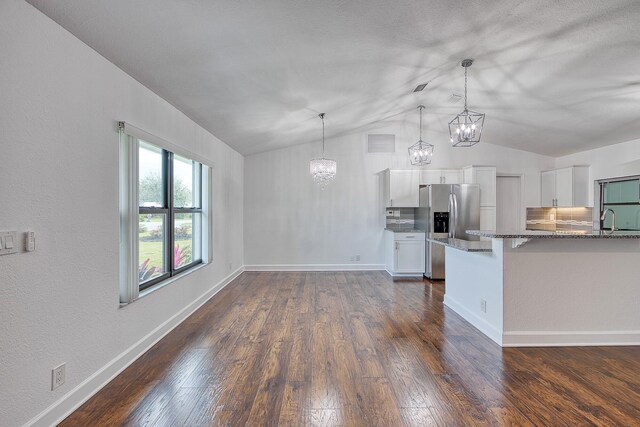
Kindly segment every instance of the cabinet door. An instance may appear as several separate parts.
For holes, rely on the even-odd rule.
[[[462,169],[463,178],[463,182],[461,183],[467,184],[471,184],[475,183],[474,172],[474,168],[472,167],[466,167]]]
[[[424,272],[424,265],[425,259],[424,255],[425,245],[425,241],[395,241],[395,272],[400,273],[419,273]]]
[[[442,176],[441,170],[420,170],[420,185],[440,184]]]
[[[554,171],[541,172],[541,207],[554,207],[554,201],[556,197],[555,193],[556,185],[556,172]]]
[[[460,170],[450,169],[444,169],[446,170],[442,170],[442,183],[447,184],[459,184],[463,183],[462,173]]]
[[[496,231],[496,207],[480,207],[480,228],[483,230]],[[507,229],[503,231],[508,231]]]
[[[395,170],[390,171],[390,203],[389,207],[419,207],[419,170]]]
[[[475,173],[475,183],[480,184],[480,206],[496,206],[496,171],[495,167],[477,167]]]
[[[573,168],[564,168],[556,170],[555,182],[556,192],[556,206],[561,207],[573,207]]]

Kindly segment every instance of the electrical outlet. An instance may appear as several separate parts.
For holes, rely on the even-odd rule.
[[[359,254],[355,256],[355,261],[359,262],[361,260],[361,256]]]
[[[481,302],[480,307],[482,312],[485,313],[487,312],[487,304],[486,300],[482,299],[481,298]]]
[[[66,379],[66,364],[64,363],[57,367],[52,369],[52,382],[51,389],[54,390],[64,384]]]
[[[394,212],[393,210],[387,210],[387,216],[393,216]]]

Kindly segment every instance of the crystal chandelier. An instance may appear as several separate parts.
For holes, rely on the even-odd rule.
[[[324,120],[325,112],[318,115],[322,121],[322,158],[314,159],[310,161],[310,172],[313,178],[314,182],[318,184],[322,187],[326,186],[329,183],[335,178],[337,169],[337,162],[334,160],[324,158]]]
[[[420,134],[419,141],[410,147],[408,149],[411,164],[419,166],[430,164],[432,159],[433,153],[434,145],[423,141],[422,138],[422,111],[425,107],[421,105],[417,107],[420,111]]]
[[[461,62],[462,67],[464,67],[465,79],[464,111],[455,117],[449,124],[450,140],[454,147],[470,147],[480,142],[481,135],[485,114],[472,111],[467,109],[467,68],[473,64],[473,59],[466,59]]]

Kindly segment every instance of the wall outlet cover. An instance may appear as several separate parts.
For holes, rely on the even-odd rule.
[[[65,383],[66,377],[66,365],[64,363],[52,369],[52,385],[51,391],[56,389]]]

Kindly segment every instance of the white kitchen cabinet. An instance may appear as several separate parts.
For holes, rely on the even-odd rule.
[[[575,166],[549,171],[541,172],[541,207],[579,207],[588,206],[589,180],[589,166]]]
[[[541,207],[548,207],[555,206],[556,190],[556,171],[547,171],[541,173]]]
[[[441,184],[457,184],[462,183],[462,171],[457,169],[424,169],[420,171],[420,185]]]
[[[486,206],[480,208],[480,226],[481,230],[496,231],[497,217],[496,213],[497,209],[496,207],[490,207]]]
[[[463,168],[463,183],[468,184],[479,184],[480,188],[480,206],[485,207],[496,206],[496,167],[492,166],[471,166]]]
[[[383,184],[383,196],[385,203],[385,207],[402,207],[413,208],[419,206],[419,196],[420,174],[420,170],[390,170],[388,169],[383,172],[382,186]]]
[[[386,258],[385,262],[387,271],[393,276],[420,276],[424,273],[425,261],[425,233],[413,232],[394,232],[387,230],[385,232]]]

